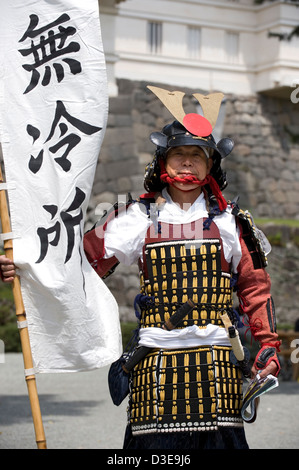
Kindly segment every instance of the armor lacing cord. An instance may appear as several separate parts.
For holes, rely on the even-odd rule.
[[[160,306],[173,306],[180,307],[184,304],[177,302],[178,303],[172,302],[168,303],[159,301],[160,302],[155,302],[155,298],[153,297],[142,294],[138,294],[135,298],[134,303],[135,315],[139,321],[141,318],[141,314],[137,307],[143,309]],[[214,310],[218,313],[227,313],[229,316],[232,323],[236,325],[237,328],[240,328],[244,326],[237,311],[229,306],[229,305],[221,307],[215,304],[207,303],[204,304],[200,303],[194,303],[194,309]]]
[[[255,337],[256,333],[262,330],[263,326],[263,324],[261,320],[257,318],[257,320],[256,318],[251,326],[250,326],[249,322],[248,324],[243,323],[245,324],[243,325],[248,327],[245,332],[244,335],[245,339],[246,338],[247,332],[250,330],[252,334],[251,341],[251,345],[252,343],[252,338],[253,336],[255,340]]]
[[[255,340],[255,334],[262,330],[263,326],[263,322],[258,318],[257,319],[256,318],[251,326],[248,324],[243,323],[245,324],[243,325],[248,327],[244,334],[245,339],[247,334],[247,333],[250,329],[252,334],[251,341],[251,345],[252,343],[252,336]],[[261,347],[266,347],[264,346],[270,347],[274,347],[280,353],[280,349],[281,341],[273,341],[275,342],[265,343],[261,343]]]
[[[219,209],[221,208],[214,208],[210,210],[208,214],[208,218],[203,222],[203,230],[209,230],[210,228],[210,226],[213,221],[214,217],[221,214],[223,212]]]
[[[139,294],[135,297],[134,304],[135,316],[139,319],[141,318],[140,311],[139,313],[138,306],[141,308],[145,308],[154,303],[154,297],[151,297],[143,294]]]
[[[135,298],[134,304],[135,308],[138,304],[141,308],[149,307],[158,306],[160,305],[167,306],[173,305],[171,306],[180,306],[183,304],[180,302],[162,302],[160,301],[156,302],[154,297],[146,296],[148,295],[138,294]],[[233,309],[231,309],[229,305],[221,307],[217,306],[217,304],[209,303],[194,303],[195,307],[194,308],[198,307],[202,307],[204,309],[209,309],[213,310],[222,311],[232,310],[235,312],[237,312]]]

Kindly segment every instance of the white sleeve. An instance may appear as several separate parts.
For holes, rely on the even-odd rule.
[[[151,224],[150,220],[138,203],[131,204],[126,211],[122,211],[107,224],[104,238],[105,258],[109,258],[115,256],[122,263],[126,265],[131,265],[137,262],[138,258],[142,256],[142,252],[145,236],[148,228]]]
[[[239,239],[239,231],[236,225],[236,221],[234,216],[228,210],[219,217],[215,217],[214,221],[217,225],[219,229],[222,241],[224,254],[226,261],[231,264],[232,272],[236,273],[238,265],[242,256],[241,246]]]

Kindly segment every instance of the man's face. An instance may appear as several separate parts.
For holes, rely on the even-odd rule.
[[[179,147],[175,147],[169,150],[166,160],[165,168],[169,176],[183,178],[189,175],[193,175],[200,180],[204,179],[210,171],[213,161],[207,158],[203,150],[197,146],[181,146]],[[184,190],[191,190],[193,185],[177,183],[179,189]],[[199,187],[195,183],[194,188]]]

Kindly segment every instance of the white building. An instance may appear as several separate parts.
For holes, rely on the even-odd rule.
[[[252,0],[99,0],[103,39],[106,55],[110,95],[117,94],[116,79],[122,78],[153,83],[164,83],[173,86],[211,91],[220,90],[225,93],[234,93],[245,95],[251,95],[261,91],[280,96],[289,96],[299,79],[299,37],[294,36],[291,41],[281,40],[277,37],[269,37],[269,33],[289,35],[299,22],[299,2],[289,1],[268,1],[258,4]]]

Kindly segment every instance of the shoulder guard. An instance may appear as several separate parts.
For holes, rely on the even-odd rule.
[[[242,237],[248,249],[252,259],[254,267],[254,269],[258,269],[266,267],[268,264],[267,256],[271,250],[271,246],[268,240],[265,235],[261,230],[257,228],[255,224],[252,216],[249,211],[240,209],[238,205],[234,203],[231,203],[232,210],[232,214],[236,216],[238,222],[241,226],[242,230]]]

